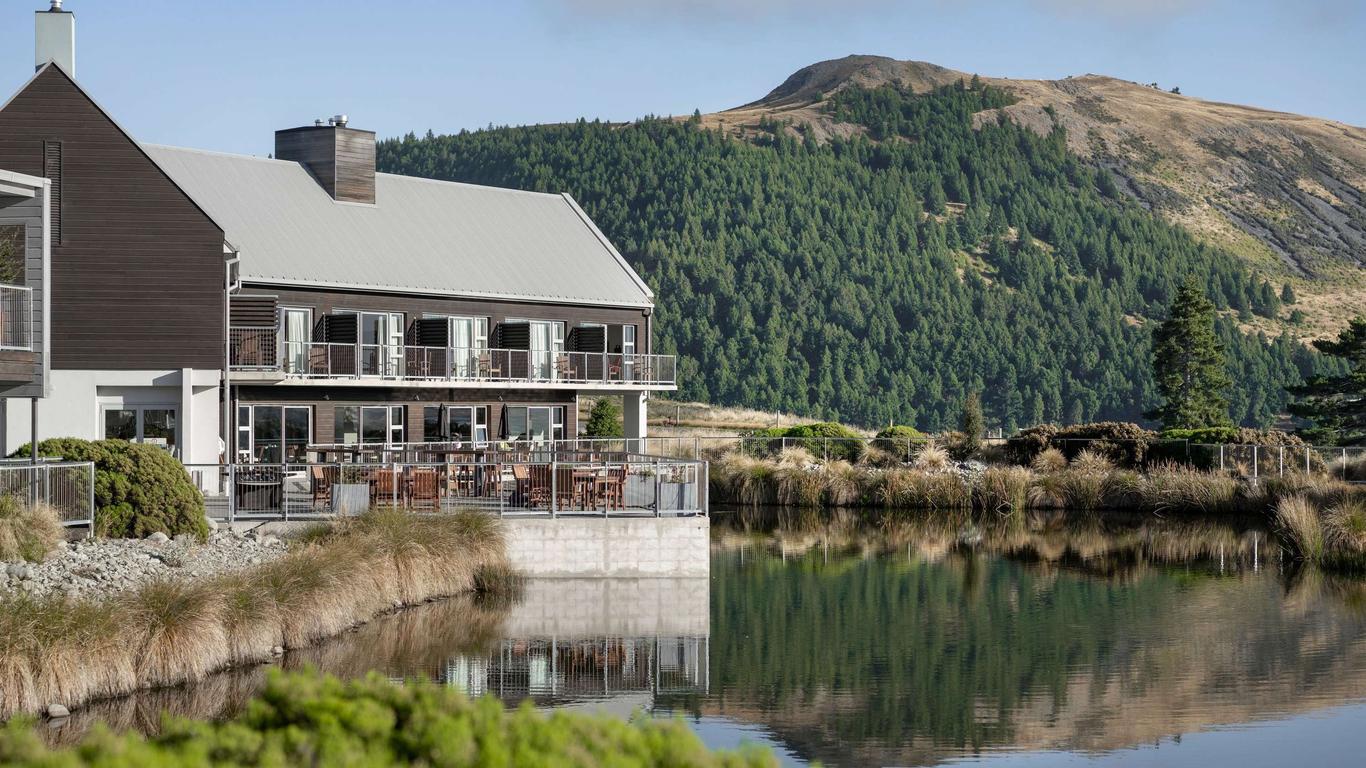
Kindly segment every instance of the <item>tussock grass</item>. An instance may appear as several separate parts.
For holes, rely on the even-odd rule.
[[[1021,512],[1028,508],[1030,501],[1030,488],[1034,481],[1034,475],[1030,470],[1020,467],[991,467],[984,471],[979,481],[978,490],[979,506],[983,511],[1000,514],[1013,514]]]
[[[337,634],[392,608],[460,593],[503,588],[517,581],[505,559],[501,529],[496,520],[477,513],[422,516],[395,510],[377,510],[315,534],[282,557],[251,570],[196,582],[159,581],[106,602],[18,596],[0,597],[0,719],[58,702],[72,708],[91,700],[129,692],[144,686],[160,686],[201,679],[216,669],[268,659],[276,645],[295,649]]]
[[[1343,497],[1334,502],[1326,511],[1324,516],[1331,540],[1334,545],[1356,552],[1366,551],[1366,499],[1360,498]]]
[[[1225,474],[1203,471],[1182,465],[1162,464],[1154,467],[1147,473],[1137,477],[1130,490],[1139,508],[1160,514],[1173,513],[1220,513],[1234,511],[1238,505],[1241,484],[1238,480]]]
[[[1068,462],[1064,453],[1056,447],[1048,447],[1036,455],[1031,462],[1031,467],[1037,472],[1043,473],[1052,472],[1059,472],[1067,468]]]
[[[64,530],[59,516],[55,510],[44,503],[30,504],[16,496],[8,494],[0,496],[0,561],[26,560],[32,562],[40,562],[64,537]]]
[[[937,443],[928,443],[919,450],[912,463],[915,468],[927,471],[941,471],[949,467],[950,459],[948,451]]]
[[[1277,502],[1275,509],[1275,521],[1282,536],[1289,545],[1297,558],[1315,564],[1323,563],[1327,548],[1327,539],[1322,522],[1317,511],[1309,500],[1303,496],[1296,495],[1282,498]]]

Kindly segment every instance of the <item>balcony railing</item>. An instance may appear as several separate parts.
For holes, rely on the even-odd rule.
[[[494,382],[538,382],[595,385],[672,385],[676,383],[676,360],[675,356],[594,352],[490,349],[311,342],[276,342],[276,328],[235,327],[230,330],[231,364],[234,371],[278,372],[285,377],[311,379],[347,379],[372,378],[405,381]]]
[[[4,284],[0,284],[0,349],[9,350],[33,350],[33,316],[32,291],[31,287]]]

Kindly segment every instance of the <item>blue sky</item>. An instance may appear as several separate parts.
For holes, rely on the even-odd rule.
[[[273,131],[341,111],[381,136],[594,117],[621,120],[645,115],[719,110],[758,98],[802,65],[855,52],[924,60],[984,75],[1051,78],[1093,72],[1181,88],[1188,95],[1317,115],[1366,126],[1366,11],[1361,0],[914,0],[511,0],[504,2],[218,1],[66,0],[77,16],[78,80],[141,140],[255,154],[271,151]],[[33,12],[47,0],[0,0],[0,87],[8,96],[32,73]]]

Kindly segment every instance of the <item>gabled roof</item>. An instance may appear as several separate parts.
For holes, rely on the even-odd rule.
[[[375,204],[336,203],[298,162],[144,144],[149,155],[224,228],[225,238],[240,252],[240,275],[245,282],[546,302],[647,307],[654,302],[650,290],[568,195],[536,193],[378,173]]]

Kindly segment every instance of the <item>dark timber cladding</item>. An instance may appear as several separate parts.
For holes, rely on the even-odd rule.
[[[375,132],[329,125],[297,128],[277,131],[275,135],[275,159],[296,161],[303,165],[336,201],[375,204]]]
[[[222,367],[224,258],[222,231],[58,67],[48,65],[0,113],[0,168],[43,177],[54,158],[60,163],[61,240],[51,245],[51,365],[67,369],[167,369],[187,367],[218,369]],[[53,145],[60,145],[60,156],[53,157]]]
[[[490,344],[495,346],[503,342],[501,328],[507,319],[561,321],[566,323],[566,342],[580,324],[636,325],[637,353],[652,353],[644,310],[637,308],[605,307],[488,300],[355,292],[280,286],[245,286],[242,294],[233,296],[230,302],[251,301],[254,294],[275,296],[279,307],[312,309],[315,324],[323,323],[329,314],[356,311],[399,312],[405,314],[405,325],[410,326],[425,314],[437,314],[488,317],[490,321]],[[330,337],[326,340],[349,342],[353,340]],[[354,320],[346,327],[354,328]],[[597,346],[588,348],[598,352]]]

